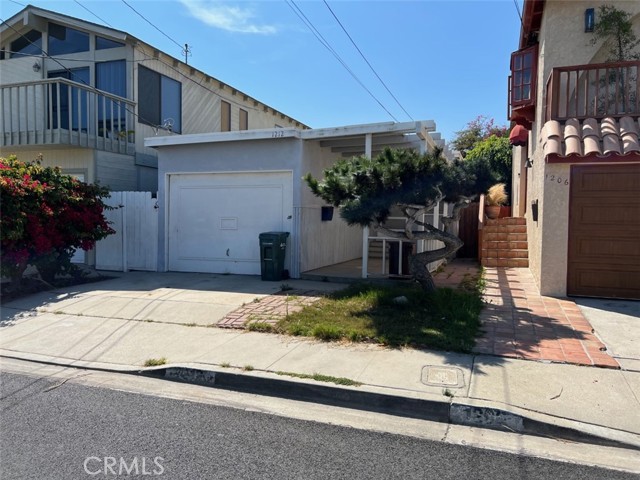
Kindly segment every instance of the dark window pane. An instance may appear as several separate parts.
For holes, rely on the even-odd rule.
[[[220,102],[220,132],[231,132],[231,104],[222,100]]]
[[[53,123],[52,128],[58,128],[58,113],[60,113],[60,128],[69,129],[69,115],[71,112],[71,129],[76,130],[81,129],[86,131],[88,123],[87,103],[88,99],[88,94],[86,90],[64,84],[52,84],[51,89],[51,102],[53,114]],[[70,70],[48,72],[48,78],[61,78],[70,79],[79,83],[88,85],[90,80],[88,67],[84,67]]]
[[[513,84],[516,86],[518,86],[522,84],[522,73],[518,71],[519,72],[514,72],[514,77]]]
[[[524,69],[531,68],[532,64],[532,53],[530,52],[528,52],[524,54]]]
[[[521,99],[521,91],[520,87],[514,87],[512,91],[512,101],[515,102],[520,101]]]
[[[34,30],[28,31],[28,33],[11,43],[10,48],[11,52],[10,56],[11,58],[30,55],[37,55],[42,54],[42,36],[41,32]]]
[[[172,132],[181,133],[181,83],[168,77],[162,76],[161,79],[161,109],[162,123],[163,125],[166,121],[169,126],[170,124]]]
[[[126,97],[126,64],[125,60],[119,60],[115,61],[103,62],[96,63],[96,88],[122,97]]]
[[[522,59],[521,55],[516,55],[514,58],[514,70],[520,70],[521,68],[522,63]]]
[[[239,112],[239,130],[248,130],[248,113],[246,110],[240,109]]]
[[[522,73],[524,73],[524,76],[523,83],[528,84],[532,83],[531,82],[531,70],[526,70]]]
[[[522,94],[523,100],[529,100],[530,98],[530,86],[524,86],[522,90],[523,93]]]
[[[138,76],[138,113],[141,121],[156,126],[161,124],[160,95],[160,74],[144,67],[140,66]]]
[[[57,55],[88,51],[89,49],[89,36],[87,33],[52,23],[49,23],[49,32],[48,51],[49,55]]]
[[[117,48],[125,46],[125,44],[123,43],[104,38],[105,37],[96,36],[95,46],[96,50],[106,49]]]
[[[121,97],[127,97],[126,84],[126,63],[123,59],[118,61],[102,62],[96,64],[96,88]],[[126,117],[126,104],[121,102],[115,101],[98,96],[98,113],[100,121],[107,120],[101,127],[110,130],[123,130]]]

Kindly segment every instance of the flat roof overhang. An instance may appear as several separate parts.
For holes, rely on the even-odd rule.
[[[150,137],[145,139],[145,146],[155,148],[206,143],[232,142],[258,140],[279,140],[289,138],[319,141],[321,147],[331,148],[331,152],[348,156],[365,154],[368,137],[371,142],[371,154],[375,155],[388,146],[395,148],[418,148],[422,145],[432,148],[445,145],[439,133],[435,133],[436,125],[433,120],[424,121],[399,123],[389,122],[303,130],[292,128],[280,128],[181,135],[171,135],[159,137]]]

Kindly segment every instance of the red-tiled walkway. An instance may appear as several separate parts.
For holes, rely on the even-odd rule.
[[[244,305],[240,308],[226,315],[216,326],[222,328],[228,328],[245,329],[250,323],[263,323],[274,325],[281,319],[286,317],[288,314],[299,311],[317,301],[322,297],[323,292],[313,290],[309,290],[293,289],[295,290],[282,291]]]
[[[474,352],[508,357],[559,362],[615,368],[619,368],[617,361],[607,354],[605,345],[594,335],[592,327],[582,314],[578,306],[570,299],[541,296],[529,268],[515,268],[487,267],[485,271],[486,289],[484,295],[486,306],[481,315],[483,336],[477,339]],[[455,268],[455,261],[451,266]]]

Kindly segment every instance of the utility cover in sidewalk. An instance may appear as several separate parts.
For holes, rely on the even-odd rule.
[[[464,386],[464,375],[462,369],[455,367],[431,366],[424,366],[422,370],[422,376],[421,380],[425,385],[460,388]]]

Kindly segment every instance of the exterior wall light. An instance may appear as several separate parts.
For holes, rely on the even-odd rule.
[[[41,64],[36,61],[33,65],[32,67],[33,71],[37,73],[38,72],[41,70]]]
[[[595,23],[595,12],[594,8],[589,8],[585,10],[585,32],[592,32],[594,31]]]
[[[532,168],[533,166],[533,160],[531,158],[527,158],[527,160],[525,162],[525,168]]]

